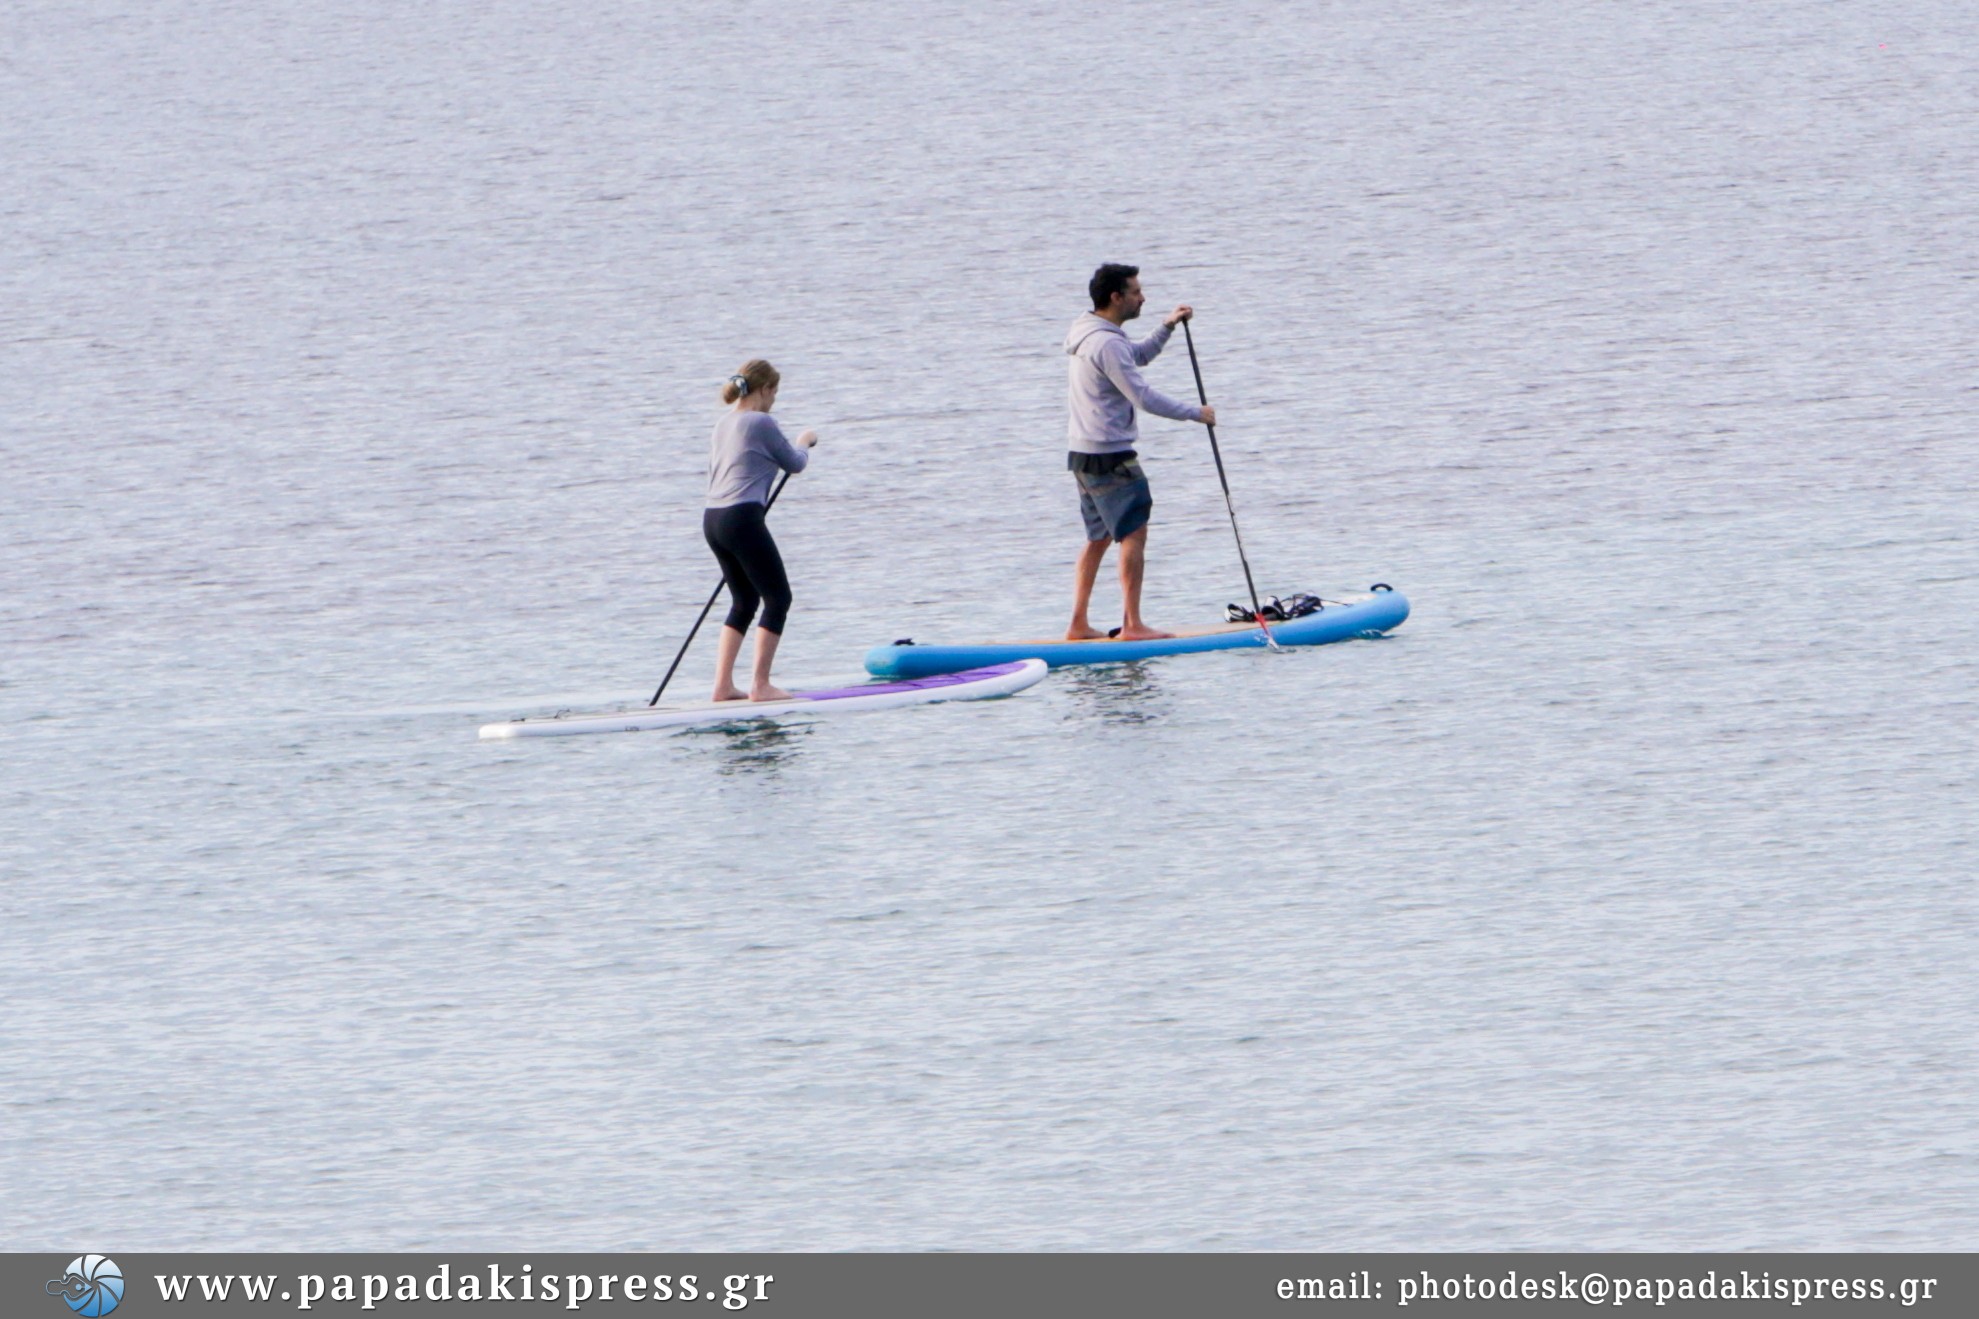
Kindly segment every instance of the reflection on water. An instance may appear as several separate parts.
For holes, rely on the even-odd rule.
[[[1148,661],[1135,661],[1120,664],[1072,667],[1059,672],[1070,676],[1062,679],[1072,695],[1075,717],[1119,724],[1143,724],[1159,719],[1164,711],[1152,703],[1165,694]]]
[[[697,741],[697,748],[711,753],[718,773],[729,775],[741,773],[775,772],[794,759],[812,728],[807,722],[793,725],[766,719],[750,719],[689,730],[684,736]]]

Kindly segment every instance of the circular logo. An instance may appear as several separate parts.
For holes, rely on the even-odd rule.
[[[69,1265],[63,1278],[47,1282],[45,1289],[50,1295],[60,1295],[74,1313],[88,1319],[100,1319],[115,1310],[123,1298],[125,1287],[123,1275],[115,1262],[100,1254],[88,1254],[77,1258]]]

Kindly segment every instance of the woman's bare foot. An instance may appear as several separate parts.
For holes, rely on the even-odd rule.
[[[1088,626],[1083,627],[1075,626],[1068,628],[1064,640],[1071,641],[1078,641],[1102,638],[1105,634]]]
[[[747,694],[733,685],[729,686],[716,688],[711,699],[716,702],[738,701],[748,699]]]
[[[1172,638],[1175,634],[1149,628],[1144,625],[1132,627],[1122,627],[1117,634],[1117,639],[1125,641],[1164,639]]]
[[[748,699],[753,702],[759,702],[780,701],[792,699],[791,694],[775,686],[766,685],[761,687],[752,688]]]

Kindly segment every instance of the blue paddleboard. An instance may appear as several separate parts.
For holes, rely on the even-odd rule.
[[[1256,623],[1230,623],[1155,640],[1125,641],[1107,638],[1071,642],[1061,638],[965,644],[922,644],[904,641],[875,647],[866,655],[865,668],[873,675],[892,678],[922,677],[1035,657],[1052,666],[1123,662],[1176,654],[1259,647],[1266,644]],[[1400,592],[1385,588],[1329,601],[1323,609],[1301,617],[1268,625],[1273,639],[1281,646],[1307,646],[1382,634],[1401,624],[1410,613],[1407,598]]]

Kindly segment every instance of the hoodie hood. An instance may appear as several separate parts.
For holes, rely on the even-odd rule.
[[[1076,318],[1068,330],[1064,344],[1064,351],[1069,355],[1078,356],[1083,345],[1096,334],[1113,334],[1125,340],[1127,337],[1123,328],[1093,312],[1087,312]]]

